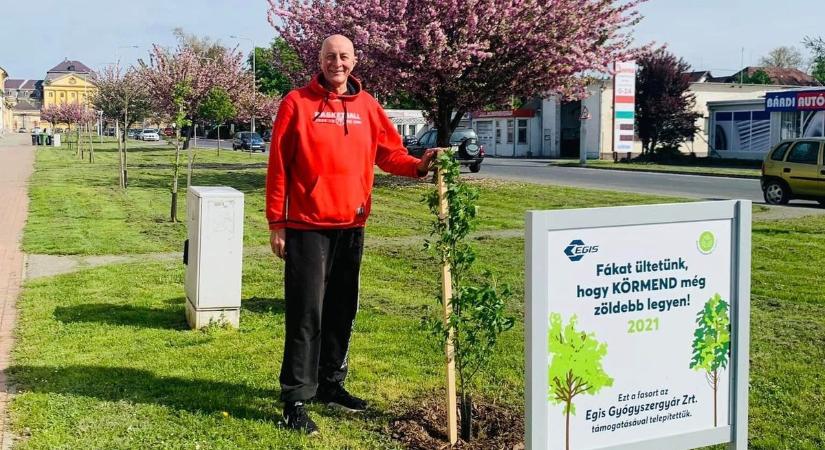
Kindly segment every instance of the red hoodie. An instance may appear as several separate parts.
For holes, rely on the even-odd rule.
[[[266,212],[271,230],[286,228],[303,229],[331,229],[363,227],[371,210],[371,193],[374,175],[373,167],[376,163],[382,170],[393,174],[411,177],[421,177],[417,170],[419,159],[409,155],[403,145],[399,134],[378,103],[370,94],[361,90],[361,83],[352,76],[348,81],[348,94],[340,95],[329,91],[319,84],[319,74],[305,87],[292,91],[283,99],[273,126],[266,184]]]

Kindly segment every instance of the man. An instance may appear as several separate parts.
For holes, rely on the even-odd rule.
[[[334,35],[324,40],[320,54],[321,71],[307,86],[290,92],[283,100],[273,126],[266,190],[266,211],[271,233],[271,246],[274,253],[285,261],[285,344],[280,380],[286,427],[310,434],[317,433],[317,426],[307,415],[304,404],[311,400],[330,404],[352,412],[363,411],[367,406],[365,401],[352,395],[344,388],[349,342],[358,304],[359,277],[365,224],[370,212],[374,164],[393,174],[411,177],[426,176],[435,152],[429,149],[420,160],[407,154],[400,137],[376,100],[361,88],[360,82],[350,74],[357,62],[352,42],[344,36]]]

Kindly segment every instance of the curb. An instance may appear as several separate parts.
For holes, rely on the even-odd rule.
[[[702,176],[724,178],[755,179],[760,179],[760,175],[730,174],[723,174],[711,172],[691,172],[669,171],[650,169],[624,169],[599,166],[589,166],[583,167],[576,165],[570,165],[552,164],[552,163],[548,166],[576,168],[585,168],[601,170],[605,170],[625,172],[638,172],[651,173],[670,174],[683,175]]]

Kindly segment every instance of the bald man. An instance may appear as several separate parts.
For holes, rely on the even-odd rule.
[[[358,306],[361,263],[365,225],[371,209],[371,193],[376,163],[385,172],[408,177],[423,177],[429,172],[434,151],[427,151],[420,160],[408,154],[396,129],[376,100],[361,88],[359,80],[351,75],[357,60],[352,42],[344,36],[334,34],[324,40],[319,57],[320,71],[307,86],[291,91],[283,100],[273,126],[266,187],[266,213],[270,229],[272,251],[285,262],[285,342],[280,378],[284,422],[288,428],[312,434],[319,430],[305,410],[305,402],[317,401],[351,412],[359,412],[368,408],[365,401],[350,394],[344,387],[350,338]]]

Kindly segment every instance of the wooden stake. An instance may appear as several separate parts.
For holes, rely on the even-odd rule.
[[[446,359],[447,385],[447,416],[448,422],[447,427],[450,444],[454,445],[457,441],[457,412],[455,362],[453,339],[454,333],[452,328],[448,327],[448,337],[445,348]],[[451,268],[449,262],[445,262],[442,268],[442,301],[444,308],[444,317],[445,325],[449,326],[449,321],[452,309],[451,304],[452,293],[451,274]],[[447,187],[444,181],[442,170],[438,169],[436,173],[436,180],[439,198],[439,220],[446,221],[448,217],[448,202],[446,196]]]

